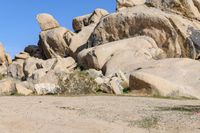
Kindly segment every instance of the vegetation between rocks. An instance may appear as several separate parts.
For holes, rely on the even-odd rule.
[[[2,74],[0,74],[0,80],[4,79],[4,75]]]
[[[89,76],[89,74],[84,71],[76,70],[72,73],[67,75],[65,75],[65,77],[60,78],[59,85],[61,89],[61,94],[66,95],[74,95],[91,94],[95,94],[104,90],[102,86],[98,85],[93,78]]]

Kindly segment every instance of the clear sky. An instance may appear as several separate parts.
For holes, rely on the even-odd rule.
[[[114,12],[116,7],[115,4],[115,0],[0,0],[0,42],[3,43],[6,50],[12,57],[19,52],[24,50],[25,46],[32,44],[37,44],[38,40],[38,36],[40,31],[38,24],[35,17],[38,13],[50,13],[59,21],[60,25],[72,30],[72,20],[74,17],[90,13],[97,8],[101,8],[105,9],[110,12]]]

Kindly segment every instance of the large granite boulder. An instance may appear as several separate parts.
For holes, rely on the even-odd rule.
[[[154,95],[170,97],[183,97],[196,98],[200,99],[200,75],[199,77],[200,71],[200,62],[191,59],[183,58],[172,58],[170,59],[165,59],[145,64],[144,66],[137,70],[133,72],[133,73],[130,77],[130,89],[139,91],[144,92],[150,95]]]
[[[160,49],[158,48],[155,42],[152,38],[145,36],[140,36],[132,38],[113,42],[102,45],[92,48],[81,51],[78,56],[78,63],[86,68],[94,68],[98,70],[103,70],[106,75],[109,75],[119,71],[120,69],[128,71],[125,66],[132,64],[137,64],[138,62],[143,63],[141,62],[152,60],[162,56],[166,57],[165,56],[164,52]],[[123,52],[123,56],[120,57],[119,54],[121,55]],[[130,69],[132,69],[131,67],[130,65]]]
[[[123,39],[133,37],[140,35],[144,35],[149,36],[154,39],[159,48],[165,51],[168,57],[188,57],[195,58],[196,54],[192,43],[188,43],[192,40],[187,41],[190,35],[190,26],[194,29],[199,29],[200,23],[196,20],[191,20],[186,18],[181,15],[176,14],[169,12],[165,12],[155,8],[142,5],[138,5],[131,8],[128,8],[119,12],[111,14],[103,18],[94,30],[88,42],[88,47],[92,47],[104,44],[106,43]]]
[[[40,34],[40,39],[38,43],[39,47],[41,48],[43,53],[46,58],[46,59],[58,57],[67,57],[69,54],[69,48],[67,43],[65,39],[66,34],[73,34],[72,32],[68,30],[63,27],[60,27],[56,20],[50,15],[48,14],[40,14],[36,17],[42,31]]]
[[[70,50],[69,54],[75,58],[76,58],[77,54],[82,50],[85,48],[87,48],[87,42],[91,34],[96,26],[96,24],[92,24],[86,27],[83,27],[82,30],[75,35],[71,37],[68,44],[69,44],[69,52]],[[65,37],[68,38],[69,40],[69,37]]]
[[[40,34],[40,40],[38,44],[41,47],[44,54],[47,59],[51,58],[60,57],[67,57],[69,54],[69,49],[68,45],[65,40],[65,34],[67,34],[67,32],[72,32],[62,27],[58,27],[60,28],[55,28],[50,30],[44,31],[43,30]]]

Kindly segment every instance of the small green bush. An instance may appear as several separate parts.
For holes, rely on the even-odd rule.
[[[98,85],[93,78],[90,77],[86,72],[78,70],[75,70],[73,73],[65,75],[65,76],[60,78],[59,86],[61,87],[62,93],[62,94],[67,95],[75,95],[90,94],[94,94],[101,90],[101,86]]]
[[[0,74],[0,80],[4,79],[4,75],[2,74]]]

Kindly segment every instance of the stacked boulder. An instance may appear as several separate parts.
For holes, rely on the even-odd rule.
[[[117,0],[117,12],[110,14],[102,9],[96,9],[90,14],[74,18],[72,23],[74,32],[60,26],[53,16],[44,13],[37,15],[37,20],[41,29],[38,45],[28,45],[25,50],[16,56],[12,64],[5,53],[0,57],[2,64],[7,64],[8,68],[7,70],[8,76],[12,82],[7,81],[5,84],[15,83],[15,89],[10,89],[10,92],[16,91],[25,95],[31,94],[35,92],[38,94],[57,94],[63,92],[63,88],[60,86],[65,86],[64,92],[76,94],[76,91],[83,92],[78,85],[83,85],[84,81],[87,85],[86,89],[92,87],[92,90],[101,91],[107,93],[123,94],[123,92],[127,92],[138,95],[157,95],[175,97],[183,97],[196,98],[200,99],[200,62],[198,61],[200,58],[200,11],[200,2],[197,0]],[[94,81],[97,83],[93,86],[88,85]],[[86,78],[88,74],[92,78]],[[74,70],[80,68],[81,71]],[[60,81],[65,83],[60,85]],[[103,86],[103,89],[97,86]]]

